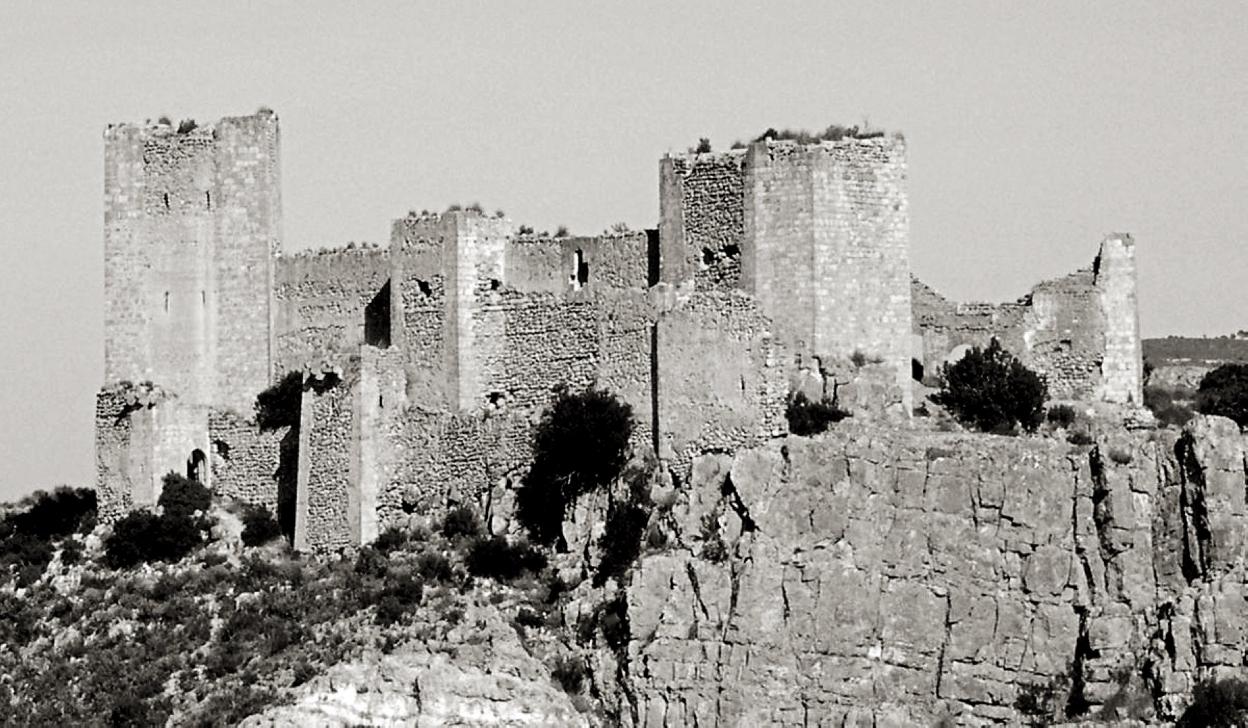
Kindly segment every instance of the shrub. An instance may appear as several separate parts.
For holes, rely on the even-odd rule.
[[[581,690],[585,678],[588,671],[584,661],[573,656],[563,656],[558,659],[552,672],[552,676],[565,692],[571,695],[578,694]]]
[[[641,553],[642,537],[648,523],[652,506],[650,498],[648,472],[638,467],[626,472],[624,477],[628,482],[628,498],[622,502],[612,502],[608,511],[605,529],[599,543],[601,556],[593,581],[594,587],[601,587],[610,577],[621,578]]]
[[[1049,408],[1046,414],[1047,421],[1057,427],[1062,428],[1068,428],[1075,423],[1078,417],[1077,413],[1072,406],[1063,404],[1054,406]]]
[[[528,572],[538,572],[546,566],[546,559],[544,555],[526,544],[513,544],[500,535],[487,538],[478,538],[471,543],[466,560],[469,572],[475,576],[510,582]]]
[[[202,533],[198,524],[188,517],[171,516],[167,514],[160,516],[145,510],[136,510],[114,523],[113,532],[105,541],[104,563],[111,568],[128,568],[138,564],[156,561],[176,561],[184,557],[202,542]]]
[[[372,544],[372,547],[381,554],[388,554],[402,549],[407,546],[410,541],[410,537],[408,533],[396,527],[389,527],[378,535]]]
[[[1110,460],[1117,464],[1122,465],[1130,464],[1133,460],[1133,456],[1130,451],[1118,448],[1111,448],[1108,453]]]
[[[567,227],[563,225],[559,225],[554,233],[554,237],[559,238],[567,237],[569,235],[569,231]]]
[[[707,138],[700,138],[696,147],[691,149],[692,152],[697,154],[706,153],[710,153],[712,150],[711,141]]]
[[[441,531],[442,535],[448,539],[453,540],[463,537],[477,537],[482,531],[481,525],[474,511],[466,506],[459,506],[450,510],[442,522]]]
[[[801,436],[808,436],[824,432],[833,424],[849,416],[849,413],[839,408],[834,400],[825,398],[817,402],[811,400],[801,391],[790,394],[787,400],[785,414],[790,433]]]
[[[1183,728],[1233,728],[1244,725],[1248,718],[1248,681],[1233,678],[1218,680],[1208,680],[1197,685],[1193,694],[1193,701],[1181,717],[1177,725]]]
[[[244,527],[240,537],[245,546],[252,547],[264,545],[280,537],[281,533],[280,527],[272,513],[267,509],[260,506],[248,506],[244,511],[242,519]]]
[[[1082,446],[1092,445],[1095,441],[1091,434],[1083,430],[1077,430],[1070,433],[1067,437],[1067,441],[1071,444]]]
[[[423,579],[435,582],[447,582],[453,579],[454,571],[448,558],[440,553],[430,551],[423,553],[417,558],[416,567],[418,572]]]
[[[196,511],[206,512],[211,504],[211,492],[199,482],[182,476],[174,472],[164,475],[162,491],[157,503],[166,515],[175,518],[191,518]]]
[[[386,585],[377,594],[376,622],[382,626],[394,624],[420,604],[423,594],[423,583],[417,578],[411,575],[401,575],[391,580],[387,580]]]
[[[1196,409],[1203,414],[1223,416],[1234,420],[1241,428],[1248,426],[1248,363],[1224,364],[1206,374],[1201,381],[1196,394]]]
[[[177,134],[183,134],[188,133],[196,129],[198,125],[194,119],[183,119],[180,123],[177,129]]]
[[[280,380],[258,395],[255,402],[255,414],[257,425],[264,431],[272,431],[284,426],[297,427],[299,422],[303,382],[303,373],[292,371],[283,376]]]
[[[627,449],[633,428],[632,408],[607,391],[590,388],[577,394],[560,389],[553,404],[544,413],[535,433],[533,462],[517,494],[517,518],[535,542],[547,545],[562,541],[562,522],[568,508],[581,495],[606,486],[618,476],[625,462]]]
[[[1186,404],[1179,401],[1186,392],[1159,386],[1146,386],[1143,391],[1145,405],[1154,415],[1162,426],[1182,427],[1194,414],[1193,410]]]
[[[50,493],[38,491],[28,498],[29,505],[25,510],[11,514],[5,519],[7,523],[0,529],[11,528],[15,531],[44,539],[60,538],[72,533],[89,531],[94,525],[96,512],[96,493],[90,489],[74,489],[62,486]]]
[[[1024,366],[1016,357],[1002,349],[998,341],[994,338],[986,348],[973,347],[959,362],[944,365],[941,374],[941,390],[931,398],[950,410],[959,421],[986,432],[1010,435],[1019,427],[1028,432],[1034,431],[1041,421],[1044,401],[1047,397],[1047,386],[1041,377]]]

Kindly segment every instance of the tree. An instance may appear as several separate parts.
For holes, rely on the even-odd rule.
[[[1028,432],[1034,431],[1042,420],[1048,387],[1040,376],[1027,368],[1013,355],[1001,348],[995,337],[986,348],[973,347],[959,362],[944,365],[941,374],[941,389],[931,400],[948,408],[959,421],[983,431],[1010,435],[1019,427]]]
[[[560,389],[555,401],[543,415],[535,433],[533,463],[517,494],[517,517],[535,542],[550,545],[560,541],[563,521],[567,508],[581,495],[607,486],[619,475],[626,461],[626,454],[633,427],[632,407],[607,391],[590,388],[579,394]]]
[[[1206,374],[1200,382],[1196,398],[1196,409],[1202,414],[1223,416],[1234,420],[1241,428],[1248,426],[1248,363],[1235,363],[1220,366]]]

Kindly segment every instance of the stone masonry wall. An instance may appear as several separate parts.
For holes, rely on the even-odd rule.
[[[847,421],[818,439],[792,438],[731,455],[711,454],[694,459],[692,485],[672,509],[684,545],[644,556],[627,584],[629,633],[627,678],[639,725],[670,728],[742,725],[933,725],[944,718],[958,725],[1018,725],[1023,692],[1037,697],[1041,716],[1094,715],[1106,705],[1134,705],[1168,721],[1178,716],[1196,680],[1211,675],[1242,675],[1248,644],[1241,617],[1248,605],[1243,557],[1248,538],[1244,436],[1227,420],[1204,418],[1186,433],[1120,434],[1089,449],[1047,439],[925,433],[864,428]],[[727,561],[710,556],[710,531],[727,542]]]
[[[452,352],[448,329],[447,272],[445,260],[456,233],[450,220],[427,214],[406,216],[393,222],[390,242],[392,342],[403,354],[408,383],[408,396],[411,401],[432,408],[450,407],[451,392],[449,382]]]
[[[745,159],[744,149],[730,152],[665,156],[660,163],[660,280],[675,285],[692,281],[697,290],[719,290],[738,287],[741,273],[745,213],[743,179]]]
[[[359,433],[357,411],[358,371],[349,371],[334,385],[331,379],[314,379],[305,384],[301,405],[294,545],[296,549],[330,552],[359,543]]]
[[[365,338],[365,308],[379,295],[390,277],[389,249],[360,247],[307,253],[278,257],[274,299],[275,309],[276,367],[279,372],[299,370],[309,361],[342,360],[354,354]]]
[[[282,442],[289,429],[285,427],[272,431],[261,431],[254,422],[249,421],[230,411],[214,410],[208,415],[208,432],[211,443],[210,459],[212,475],[211,479],[213,492],[222,497],[263,506],[276,514],[278,504],[279,474]]]
[[[656,352],[658,419],[661,428],[659,452],[679,478],[685,479],[690,461],[697,454],[709,451],[731,451],[785,432],[784,405],[789,386],[788,354],[772,333],[771,324],[751,298],[740,292],[706,292],[673,302],[657,321]]]

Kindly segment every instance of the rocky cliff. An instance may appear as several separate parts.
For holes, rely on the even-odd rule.
[[[692,482],[660,516],[675,534],[668,548],[643,555],[625,587],[630,638],[623,653],[623,717],[644,726],[1013,724],[1078,718],[1168,720],[1181,713],[1198,678],[1244,674],[1248,644],[1243,556],[1248,531],[1246,439],[1229,419],[1197,418],[1185,431],[1124,432],[1086,447],[1051,439],[873,430],[847,426],[815,439],[793,438],[734,454],[707,454],[694,461]]]

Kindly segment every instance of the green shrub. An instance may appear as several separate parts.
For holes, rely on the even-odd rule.
[[[1248,363],[1235,363],[1220,366],[1206,374],[1201,381],[1196,394],[1196,409],[1203,414],[1223,416],[1234,420],[1241,428],[1248,426]]]
[[[948,408],[959,421],[982,431],[1000,434],[1013,434],[1019,427],[1028,432],[1034,431],[1041,421],[1044,401],[1047,397],[1047,386],[1041,377],[1024,366],[1016,357],[1002,349],[998,341],[994,338],[986,348],[973,347],[959,362],[944,365],[941,374],[941,389],[931,400]]]
[[[135,510],[114,524],[113,531],[105,541],[103,562],[111,568],[128,568],[138,564],[160,561],[170,562],[180,560],[202,543],[202,532],[199,523],[187,517],[165,515],[159,516],[147,510]]]
[[[633,427],[632,408],[607,391],[590,388],[577,394],[560,389],[553,404],[544,413],[535,433],[533,462],[517,494],[517,518],[535,542],[548,545],[562,542],[562,523],[568,508],[581,495],[608,485],[621,473]]]
[[[839,408],[834,400],[825,398],[817,402],[811,400],[801,391],[790,394],[787,400],[785,414],[789,430],[793,434],[801,436],[810,436],[824,432],[833,424],[849,416],[849,413]]]
[[[450,510],[445,517],[441,526],[441,534],[448,539],[453,540],[463,537],[473,538],[479,535],[482,530],[481,524],[475,512],[467,506],[459,506]]]
[[[250,547],[260,546],[273,541],[281,536],[280,527],[272,513],[267,508],[252,505],[245,508],[242,519],[244,527],[241,535],[241,539],[244,545]]]
[[[13,513],[6,517],[6,523],[0,526],[0,532],[7,532],[10,528],[14,531],[45,539],[60,538],[76,532],[84,532],[94,528],[97,502],[95,491],[87,488],[75,489],[63,486],[50,493],[38,491],[27,499],[29,506],[24,510]]]
[[[1183,728],[1238,728],[1248,723],[1248,681],[1234,678],[1228,678],[1220,680],[1210,680],[1202,682],[1196,686],[1191,704],[1181,717],[1177,725]]]
[[[534,573],[542,570],[546,565],[545,555],[526,544],[513,544],[501,536],[474,539],[469,548],[466,561],[468,570],[471,575],[503,581],[511,581],[527,573]]]
[[[157,502],[165,515],[176,518],[191,518],[195,512],[207,512],[211,504],[211,492],[198,481],[189,479],[173,471],[164,476],[161,494]]]

